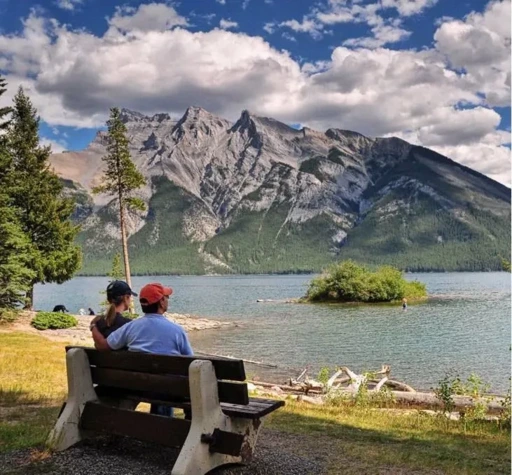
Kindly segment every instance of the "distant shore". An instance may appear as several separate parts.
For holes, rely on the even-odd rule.
[[[24,311],[14,323],[0,327],[0,331],[20,331],[40,335],[55,341],[65,341],[71,343],[78,343],[82,344],[86,343],[92,345],[93,343],[89,326],[92,316],[86,316],[74,315],[78,321],[78,325],[74,327],[66,329],[40,331],[31,326],[31,322],[37,312]],[[234,327],[239,325],[235,322],[230,322],[208,319],[188,314],[166,313],[166,317],[171,321],[180,325],[188,332]]]
[[[196,274],[159,273],[151,274],[152,277],[158,276],[173,277],[220,277],[265,276],[303,276],[309,276],[321,274],[321,270],[316,271],[292,272],[259,273],[218,273]],[[434,270],[404,270],[403,274],[425,274],[448,273],[469,273],[473,274],[482,273],[487,273],[508,272],[500,269],[474,270],[448,270],[436,269]],[[97,273],[76,273],[73,278],[80,277],[109,277],[105,274]],[[132,272],[131,277],[148,277],[148,273],[143,273]]]

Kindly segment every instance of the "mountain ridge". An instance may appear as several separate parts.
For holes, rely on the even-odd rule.
[[[162,258],[151,266],[162,273],[186,273],[187,258],[193,273],[317,271],[335,259],[352,257],[373,264],[391,263],[406,270],[437,269],[442,261],[435,254],[444,255],[447,248],[457,248],[457,255],[463,252],[464,243],[477,246],[474,259],[450,258],[443,270],[475,270],[498,269],[498,256],[509,257],[510,221],[510,189],[475,171],[426,148],[410,144],[397,137],[369,138],[357,132],[331,128],[323,132],[308,128],[296,129],[271,118],[261,117],[244,110],[234,123],[214,115],[202,108],[190,106],[178,121],[165,112],[149,116],[123,108],[121,115],[127,127],[131,153],[136,166],[148,179],[148,184],[138,194],[149,205],[146,214],[129,216],[129,240],[134,272],[146,272],[150,249]],[[50,161],[59,175],[80,185],[72,193],[80,193],[82,206],[79,214],[83,229],[80,239],[85,255],[84,273],[105,272],[110,264],[104,260],[118,248],[118,225],[113,203],[105,196],[86,197],[102,175],[101,156],[105,154],[106,132],[100,131],[84,151],[55,154]],[[380,236],[398,244],[395,249],[379,244],[384,250],[362,256],[360,251]],[[165,194],[181,202],[173,207],[166,201]],[[454,226],[459,234],[453,235],[445,226]],[[174,228],[169,230],[165,219],[171,219]],[[180,265],[171,257],[183,255]],[[424,229],[422,221],[431,223],[431,229]]]

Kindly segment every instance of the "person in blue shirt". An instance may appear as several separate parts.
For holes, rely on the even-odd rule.
[[[142,288],[139,295],[139,299],[144,315],[122,326],[105,338],[94,324],[91,324],[91,329],[96,348],[101,351],[108,351],[126,348],[130,351],[169,355],[194,355],[186,333],[181,326],[168,320],[164,315],[168,308],[169,299],[173,292],[171,288],[165,287],[159,283],[150,283]],[[172,416],[172,408],[152,404],[151,413]]]

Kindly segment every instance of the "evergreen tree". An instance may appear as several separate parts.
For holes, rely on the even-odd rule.
[[[113,258],[112,262],[112,266],[111,270],[106,275],[111,278],[109,281],[110,282],[117,280],[121,280],[123,277],[123,271],[121,265],[121,257],[119,253],[116,253]],[[105,311],[109,304],[108,300],[106,298],[106,290],[101,290],[100,294],[105,296],[104,300],[100,304],[103,310]]]
[[[27,268],[31,258],[30,251],[30,243],[22,231],[14,209],[10,204],[9,187],[11,182],[9,178],[12,160],[8,153],[6,136],[3,132],[10,122],[7,118],[11,111],[10,107],[2,107],[0,111],[0,308],[13,308],[23,301],[25,292],[27,291],[34,276],[34,272]],[[6,82],[0,75],[0,97],[6,92]]]
[[[12,203],[17,210],[22,230],[27,237],[32,247],[31,258],[29,267],[35,274],[27,292],[26,307],[31,308],[33,304],[33,286],[37,283],[61,283],[70,279],[81,264],[81,249],[73,243],[79,228],[72,223],[70,218],[74,210],[74,201],[62,196],[63,186],[58,177],[49,168],[50,147],[40,147],[38,134],[39,122],[36,110],[21,87],[15,97],[12,119],[7,135],[9,152],[12,159],[12,188],[10,192]]]
[[[125,124],[121,121],[119,108],[112,108],[110,112],[110,118],[107,122],[108,130],[108,143],[107,148],[108,154],[102,158],[106,165],[106,169],[101,184],[93,189],[93,193],[105,193],[114,197],[119,207],[119,219],[126,281],[131,288],[131,276],[126,231],[126,210],[141,211],[145,210],[145,204],[141,199],[133,196],[133,192],[143,186],[146,182],[144,177],[136,168],[131,158],[129,150],[129,141]]]
[[[7,116],[12,112],[12,107],[0,107],[0,135],[6,130],[10,123],[10,120],[7,120]],[[0,74],[0,98],[6,91],[6,81]]]
[[[15,214],[15,210],[9,205],[7,195],[3,192],[0,196],[0,308],[14,308],[25,301],[25,294],[30,288],[32,282],[36,275],[34,271],[29,267],[32,260],[31,245],[27,237],[22,231]]]

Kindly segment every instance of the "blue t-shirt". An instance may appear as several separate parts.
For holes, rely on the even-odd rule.
[[[146,314],[142,317],[134,320],[115,331],[108,336],[107,341],[111,349],[116,350],[127,347],[129,351],[168,355],[193,355],[193,351],[191,347],[187,336],[182,327],[170,321],[162,315],[158,314]]]

